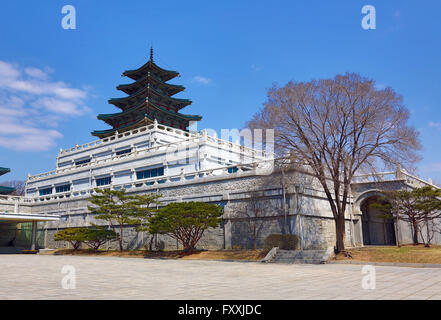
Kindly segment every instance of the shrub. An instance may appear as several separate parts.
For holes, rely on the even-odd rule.
[[[268,236],[267,236],[264,241],[264,248],[269,250],[270,249],[274,247],[278,247],[283,250],[299,250],[300,248],[300,239],[297,235],[283,234],[272,234]]]
[[[100,246],[104,244],[105,242],[110,241],[118,240],[118,236],[116,232],[112,230],[107,230],[105,226],[101,226],[93,225],[90,229],[86,228],[84,228],[88,230],[84,230],[85,235],[84,240],[84,241],[88,246],[96,251],[98,250]]]
[[[200,202],[182,202],[178,203],[171,203],[160,209],[149,220],[148,230],[150,234],[165,234],[179,241],[183,246],[185,252],[192,252],[198,242],[206,229],[217,227],[222,221],[221,217],[223,213],[223,208],[219,205]]]
[[[65,241],[69,242],[72,246],[74,250],[78,250],[81,246],[82,243],[84,243],[96,251],[100,248],[99,247],[107,241],[112,241],[118,239],[118,235],[112,230],[107,230],[106,227],[94,225],[90,228],[85,227],[77,228],[68,228],[57,232],[54,237],[54,241]]]
[[[88,228],[66,228],[68,229],[61,230],[57,232],[54,236],[54,240],[57,241],[65,241],[69,242],[72,246],[74,250],[78,250],[81,246],[81,245],[86,239],[87,232]]]

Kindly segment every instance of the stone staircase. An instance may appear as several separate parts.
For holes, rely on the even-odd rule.
[[[326,250],[298,250],[294,251],[288,250],[282,250],[278,248],[273,248],[262,261],[266,263],[274,263],[297,264],[324,264],[329,260],[333,253],[333,248],[331,247]]]

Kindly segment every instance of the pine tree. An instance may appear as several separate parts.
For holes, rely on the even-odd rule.
[[[104,220],[108,222],[113,231],[119,230],[119,235],[118,239],[120,251],[123,251],[124,229],[124,225],[131,224],[135,224],[139,221],[134,217],[139,210],[139,201],[136,196],[127,195],[125,189],[118,190],[102,189],[96,188],[94,192],[98,193],[93,195],[89,201],[93,205],[88,207],[90,212],[97,215],[95,218],[99,220]]]

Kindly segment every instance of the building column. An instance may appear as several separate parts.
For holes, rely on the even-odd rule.
[[[37,225],[37,221],[32,221],[32,229],[31,246],[31,250],[35,250],[36,248],[36,241]]]
[[[225,248],[223,249],[232,249],[232,231],[231,233],[232,225],[231,220],[228,219],[224,224],[224,244]]]
[[[45,223],[44,234],[44,248],[47,248],[48,246],[48,236],[47,227],[47,223]]]

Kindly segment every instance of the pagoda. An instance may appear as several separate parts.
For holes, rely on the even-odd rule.
[[[15,191],[15,189],[10,187],[0,186],[0,195],[3,195],[10,194]],[[11,169],[7,168],[0,167],[0,176],[4,175],[5,174],[10,172],[10,170]]]
[[[193,102],[191,100],[174,98],[172,96],[185,90],[184,86],[170,84],[166,82],[179,76],[179,72],[162,69],[153,60],[153,48],[150,49],[150,58],[147,63],[135,70],[124,71],[123,75],[135,81],[129,84],[117,85],[117,89],[129,95],[122,98],[114,98],[107,101],[122,110],[121,112],[109,114],[99,114],[97,118],[105,122],[113,129],[93,131],[92,135],[103,138],[130,130],[153,123],[156,119],[157,123],[187,131],[191,121],[200,121],[202,116],[181,114],[179,111]]]

